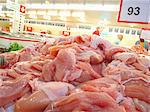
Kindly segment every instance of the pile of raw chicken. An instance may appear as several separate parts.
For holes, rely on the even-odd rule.
[[[118,46],[111,45],[108,41],[101,39],[94,39],[93,37],[85,36],[77,36],[73,38],[63,38],[57,39],[51,44],[47,42],[41,42],[35,45],[25,48],[17,53],[9,53],[1,54],[0,57],[4,59],[4,65],[2,66],[4,71],[0,73],[0,112],[150,112],[150,60],[145,57],[141,57],[141,56],[130,49]]]

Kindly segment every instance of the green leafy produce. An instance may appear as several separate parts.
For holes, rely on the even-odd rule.
[[[10,43],[10,47],[8,48],[8,52],[13,51],[22,50],[20,49],[25,48],[23,46],[18,44],[17,42],[12,42],[14,43]]]

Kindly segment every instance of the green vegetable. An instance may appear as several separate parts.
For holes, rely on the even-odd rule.
[[[21,49],[24,48],[23,46],[18,44],[17,42],[12,42],[14,43],[10,43],[10,46],[8,50],[9,52],[12,51],[16,51]]]

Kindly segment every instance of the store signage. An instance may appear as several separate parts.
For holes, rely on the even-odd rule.
[[[142,31],[140,37],[141,38],[146,39],[144,40],[150,41],[150,29],[142,29]]]
[[[121,0],[120,7],[120,9],[118,17],[118,22],[133,23],[145,24],[149,24],[150,22],[150,0]]]
[[[70,36],[70,31],[64,31],[62,32],[63,36]]]
[[[14,14],[15,12],[13,19],[14,19],[12,27],[13,31],[13,33],[23,32],[24,24],[25,16],[20,14],[15,11]]]
[[[12,33],[14,33],[23,32],[24,28],[25,15],[26,7],[22,5],[21,6],[18,2],[18,0],[7,0],[7,5],[5,6],[9,9],[13,10],[14,12],[13,17],[12,30],[13,28]]]
[[[27,31],[30,32],[32,32],[33,28],[32,30],[32,27],[27,27]]]
[[[25,13],[26,9],[26,7],[22,5],[20,5],[20,13]]]

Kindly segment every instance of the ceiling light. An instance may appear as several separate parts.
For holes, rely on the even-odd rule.
[[[53,16],[57,16],[58,14],[58,12],[56,11],[49,11],[48,10],[47,15]]]
[[[69,11],[60,11],[59,14],[59,16],[65,16],[63,17],[71,16],[71,12]]]

